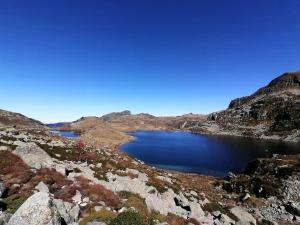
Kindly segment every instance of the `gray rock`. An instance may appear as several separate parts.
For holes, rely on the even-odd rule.
[[[230,212],[234,215],[239,219],[240,225],[243,224],[251,223],[256,225],[256,221],[254,217],[250,214],[242,209],[243,208],[237,207],[233,207],[235,208],[230,209]]]
[[[279,224],[274,221],[266,220],[267,219],[262,219],[262,221],[261,222],[266,225],[277,225]]]
[[[106,225],[106,223],[102,222],[94,221],[90,221],[92,222],[89,222],[85,225]]]
[[[48,193],[43,192],[39,192],[30,197],[16,212],[11,218],[8,223],[8,225],[59,225],[61,224],[60,219],[60,217],[56,208],[53,203],[53,201],[50,197]]]
[[[13,215],[3,212],[0,211],[0,225],[6,225],[11,217]]]
[[[78,205],[73,205],[72,203],[66,202],[63,201],[58,199],[54,199],[53,202],[57,209],[60,216],[64,219],[65,223],[69,224],[73,224],[78,222],[80,209]]]
[[[250,194],[248,193],[246,193],[242,199],[244,201],[249,200],[247,199],[251,198]]]
[[[34,143],[24,143],[23,145],[19,145],[13,153],[19,156],[25,163],[31,167],[38,169],[45,167],[51,167],[55,164],[54,163],[50,156],[42,149]]]
[[[95,206],[94,209],[97,213],[98,212],[102,210],[103,208],[103,206]]]
[[[49,189],[48,186],[41,181],[41,182],[34,188],[40,192],[44,192],[49,193]]]
[[[76,189],[76,194],[72,199],[74,203],[79,205],[80,204],[82,203],[82,197],[81,193],[77,190]]]
[[[288,202],[285,206],[286,211],[295,216],[300,216],[300,203],[292,202]]]
[[[218,220],[222,223],[220,224],[226,225],[230,225],[235,224],[235,221],[228,217],[227,215],[223,214],[222,213],[220,220]]]
[[[238,221],[238,223],[237,221],[235,225],[252,225],[250,222],[246,221]]]
[[[5,184],[1,182],[0,183],[0,199],[6,190]]]
[[[0,151],[7,151],[8,149],[8,147],[6,146],[0,146]]]

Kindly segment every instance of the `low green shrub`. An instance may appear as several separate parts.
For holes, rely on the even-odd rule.
[[[4,203],[7,205],[7,209],[6,212],[9,213],[14,214],[18,209],[26,200],[27,198],[22,196],[14,195],[10,196],[8,198],[4,199]]]
[[[133,211],[127,211],[122,213],[121,213],[114,219],[108,224],[111,225],[147,225],[147,223],[145,221],[145,220],[140,214]]]
[[[208,203],[203,206],[203,210],[204,210],[211,213],[217,211],[221,212],[221,213],[226,215],[232,219],[232,220],[237,221],[238,221],[238,218],[230,212],[230,210],[226,207],[224,207],[219,204],[215,202],[210,202],[212,203]]]

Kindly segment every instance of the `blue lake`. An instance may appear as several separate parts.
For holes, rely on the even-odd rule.
[[[136,158],[156,167],[176,171],[198,173],[215,176],[224,176],[231,172],[238,173],[243,171],[249,162],[260,157],[267,157],[273,154],[300,154],[300,145],[295,143],[289,143],[277,141],[269,141],[250,138],[223,136],[213,136],[193,134],[188,132],[172,131],[138,131],[133,133],[128,134],[137,138],[135,140],[121,146],[121,150]]]
[[[68,138],[76,138],[80,136],[81,135],[72,131],[57,131],[53,130],[51,131],[50,132],[50,133],[55,134]]]

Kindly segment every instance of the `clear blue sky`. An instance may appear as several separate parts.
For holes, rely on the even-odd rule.
[[[178,115],[191,112],[198,113],[207,113],[226,108],[231,99],[250,94],[281,73],[300,69],[299,53],[300,49],[300,0],[169,0],[95,0],[81,1],[71,0],[67,1],[59,0],[10,0],[0,2],[0,108],[19,112],[45,122],[70,121],[85,115],[101,115],[108,112],[129,109],[136,113],[147,112],[156,115]]]

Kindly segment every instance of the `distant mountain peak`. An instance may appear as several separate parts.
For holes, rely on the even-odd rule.
[[[284,87],[282,88],[289,87],[300,87],[300,71],[297,71],[293,72],[289,72],[285,73],[271,81],[268,86],[269,87],[275,87],[273,86],[280,87]]]
[[[131,111],[127,110],[125,110],[121,112],[115,112],[107,114],[102,116],[101,119],[106,120],[116,119],[120,117],[127,116],[131,116],[131,114],[132,116]]]

